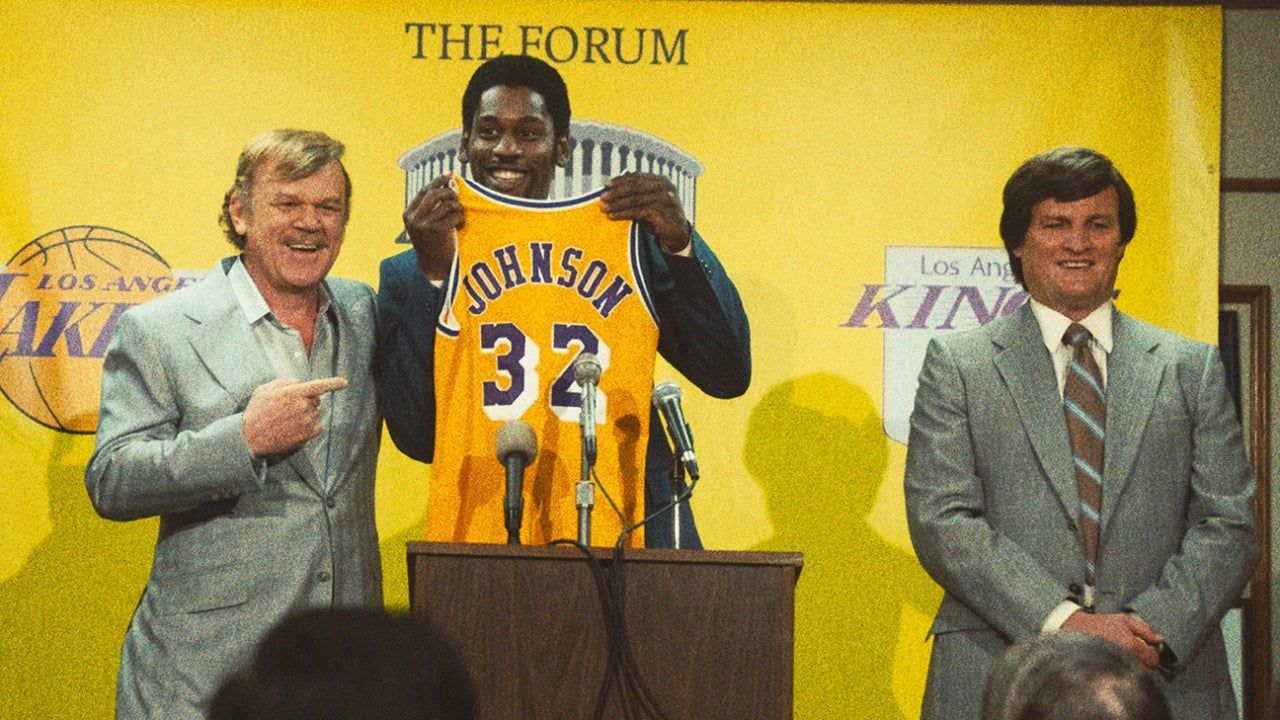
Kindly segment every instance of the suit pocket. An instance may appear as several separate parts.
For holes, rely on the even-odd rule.
[[[194,613],[236,606],[245,603],[248,598],[248,589],[243,566],[237,562],[214,567],[204,570],[161,579],[157,578],[155,604],[157,614],[162,616],[186,613]]]

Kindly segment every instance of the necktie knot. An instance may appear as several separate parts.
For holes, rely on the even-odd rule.
[[[1078,323],[1072,323],[1067,329],[1063,337],[1063,343],[1074,348],[1084,347],[1091,337],[1090,331],[1082,325]]]

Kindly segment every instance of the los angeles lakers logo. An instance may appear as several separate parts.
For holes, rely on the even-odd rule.
[[[120,315],[130,307],[175,289],[189,279],[177,280],[169,265],[154,249],[128,233],[100,226],[76,225],[52,231],[29,242],[10,258],[0,273],[0,390],[9,402],[31,419],[51,429],[73,433],[93,433],[96,428],[103,358]]]

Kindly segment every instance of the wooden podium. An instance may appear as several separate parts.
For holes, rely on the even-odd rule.
[[[595,580],[587,557],[577,548],[408,542],[411,612],[438,627],[458,650],[475,684],[479,720],[590,720],[608,665],[608,634]],[[626,628],[638,672],[670,720],[792,719],[794,589],[802,564],[802,554],[638,549],[625,551]],[[604,718],[623,718],[617,687],[611,690]],[[612,565],[612,549],[595,548],[604,565]]]

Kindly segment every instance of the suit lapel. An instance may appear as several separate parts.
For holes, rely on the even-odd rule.
[[[993,334],[992,341],[999,348],[994,361],[1031,443],[1042,473],[1047,477],[1066,513],[1077,520],[1078,506],[1073,464],[1063,411],[1051,360],[1042,340],[1042,334],[1030,306],[1026,304]]]
[[[236,401],[237,411],[244,411],[255,388],[276,378],[268,359],[254,335],[226,277],[224,263],[218,263],[206,281],[209,289],[186,311],[193,324],[190,341],[194,351],[213,377]],[[287,462],[301,478],[323,495],[314,470],[305,451],[299,450],[288,456]]]
[[[215,380],[236,399],[238,410],[243,410],[255,387],[274,378],[269,361],[259,346],[231,289],[220,264],[211,272],[207,281],[207,290],[186,311],[193,324],[189,340],[195,352]]]
[[[355,335],[352,325],[353,321],[340,299],[334,284],[325,282],[330,296],[330,306],[336,318],[334,337],[336,360],[336,375],[348,379],[348,387],[338,392],[334,397],[330,420],[331,430],[336,433],[338,428],[347,428],[346,411],[354,405],[344,399],[343,394],[373,392],[372,388],[362,387],[358,379],[368,375],[352,368],[351,338]],[[358,442],[350,442],[335,435],[331,442],[329,458],[330,465],[331,491],[336,491],[345,481],[349,473],[346,472],[351,455],[359,446]]]
[[[1163,366],[1152,352],[1158,345],[1158,339],[1145,331],[1144,327],[1117,310],[1113,316],[1113,349],[1108,359],[1107,378],[1107,418],[1103,475],[1103,496],[1100,527],[1104,533],[1111,511],[1115,507],[1131,474],[1139,445],[1153,408],[1164,370]]]

